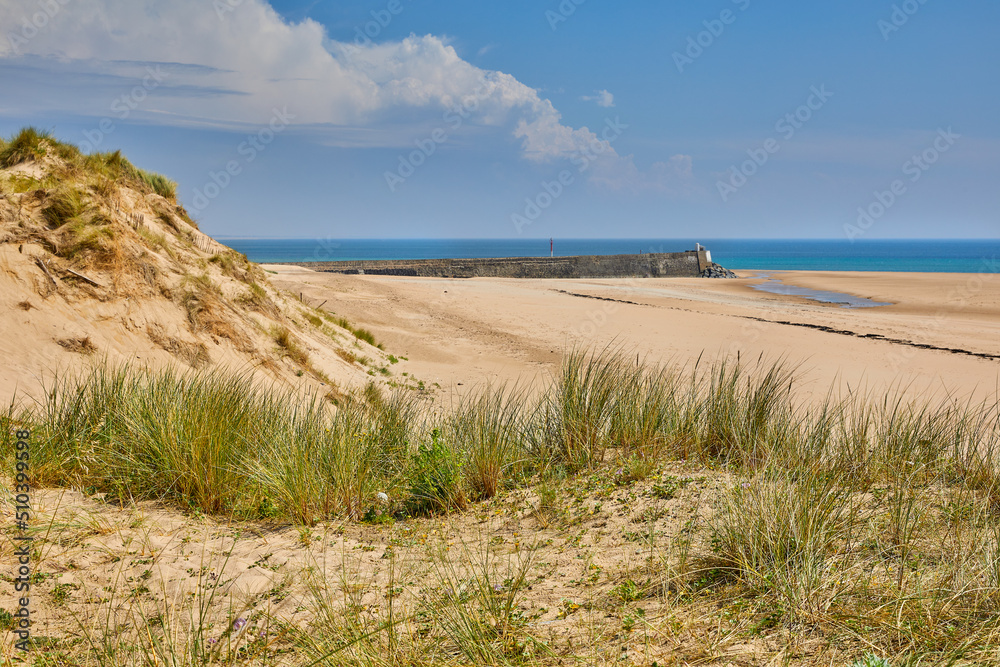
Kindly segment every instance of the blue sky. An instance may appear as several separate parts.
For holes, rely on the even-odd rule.
[[[138,164],[177,179],[181,198],[209,234],[233,237],[351,237],[900,238],[996,238],[1000,229],[1000,40],[1000,4],[986,0],[845,0],[835,3],[746,0],[686,2],[376,0],[336,2],[320,0],[6,0],[0,8],[0,131],[6,136],[31,123],[89,150],[121,149]]]

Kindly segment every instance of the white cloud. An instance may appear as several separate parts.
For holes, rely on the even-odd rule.
[[[521,143],[524,157],[538,163],[570,158],[603,141],[592,130],[567,126],[550,101],[509,74],[481,69],[462,59],[442,37],[413,35],[401,41],[361,46],[330,40],[323,26],[312,20],[288,24],[263,0],[228,1],[231,11],[217,12],[206,0],[88,0],[52,0],[60,9],[35,31],[25,32],[24,23],[39,11],[39,0],[5,0],[0,22],[0,68],[35,68],[37,75],[25,79],[58,78],[60,86],[40,82],[36,94],[22,94],[16,108],[23,113],[62,111],[85,116],[108,116],[111,103],[139,83],[152,66],[165,73],[162,84],[130,113],[130,121],[239,130],[268,121],[275,108],[288,110],[297,124],[324,133],[323,141],[336,144],[340,132],[347,145],[411,145],[399,126],[425,127],[450,110],[465,104],[469,126],[509,128]],[[635,170],[630,158],[622,158],[608,145],[600,159],[609,175],[620,169],[623,176]],[[594,99],[600,106],[613,107],[613,95],[601,90]]]
[[[606,90],[601,90],[596,92],[594,96],[584,96],[580,98],[584,101],[593,101],[599,106],[605,108],[615,107],[613,94]]]
[[[590,180],[595,184],[612,191],[634,194],[649,192],[681,197],[697,194],[701,188],[694,179],[692,160],[691,156],[679,154],[670,158],[665,162],[656,162],[646,171],[641,171],[634,163],[633,156],[621,156],[613,165],[600,160],[595,162]]]

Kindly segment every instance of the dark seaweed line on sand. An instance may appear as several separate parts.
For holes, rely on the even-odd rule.
[[[1000,359],[1000,355],[976,352],[958,348],[953,348],[913,342],[907,340],[888,337],[874,333],[862,334],[847,330],[838,329],[823,325],[785,321],[778,321],[750,316],[735,316],[747,319],[762,322],[815,329],[823,332],[881,341],[922,349],[947,352],[992,360]]]
[[[736,315],[727,315],[727,316],[767,323],[808,328],[828,333],[881,341],[921,349],[939,351],[991,360],[1000,360],[1000,355],[976,352],[959,348],[951,348],[929,344],[917,343],[903,339],[893,338],[874,333],[862,334],[848,330],[838,329],[830,326],[781,320],[771,320],[754,316]],[[555,290],[561,293],[577,297],[641,306],[660,308],[664,307],[630,301],[570,292],[563,290]],[[693,312],[688,309],[665,307],[669,309]]]
[[[616,299],[605,297],[569,292],[565,290],[554,290],[554,291],[576,297],[585,298],[633,305],[653,307],[658,307],[651,304],[644,304],[631,301]]]

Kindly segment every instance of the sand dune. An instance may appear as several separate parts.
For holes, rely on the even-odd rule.
[[[261,269],[236,252],[204,234],[177,201],[168,180],[138,169],[118,153],[84,156],[74,147],[37,136],[31,158],[0,169],[0,399],[5,406],[13,400],[40,398],[58,374],[74,374],[95,362],[128,363],[157,369],[167,366],[238,369],[253,374],[258,380],[323,394],[366,384],[387,361],[382,352],[287,294],[274,289]],[[367,359],[371,369],[358,362]]]

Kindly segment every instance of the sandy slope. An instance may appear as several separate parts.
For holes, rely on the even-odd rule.
[[[376,376],[376,369],[388,363],[383,353],[269,284],[265,273],[244,257],[201,232],[174,198],[167,198],[93,157],[89,159],[43,140],[42,155],[0,171],[0,404],[7,406],[14,400],[36,401],[51,387],[57,374],[73,374],[103,360],[155,368],[227,368],[248,372],[261,382],[314,393],[339,395],[340,390],[364,385]],[[68,192],[80,201],[57,216],[60,203],[69,199]]]
[[[227,523],[216,518],[194,518],[149,501],[121,509],[73,491],[48,490],[35,493],[35,571],[42,573],[32,590],[32,634],[50,656],[81,655],[93,648],[117,647],[118,659],[137,665],[143,652],[126,659],[127,647],[144,645],[163,627],[175,652],[190,650],[192,624],[204,627],[205,638],[224,647],[235,620],[244,618],[248,625],[233,641],[233,649],[280,651],[274,664],[308,664],[312,658],[295,638],[298,630],[317,638],[323,632],[325,604],[341,621],[377,626],[390,617],[390,599],[403,637],[418,636],[422,606],[467,583],[473,574],[487,578],[491,588],[502,593],[522,567],[526,583],[515,598],[526,619],[525,630],[546,644],[554,655],[547,663],[578,660],[586,664],[746,664],[764,654],[790,651],[802,658],[786,664],[815,665],[843,662],[841,649],[825,648],[820,638],[753,637],[746,631],[767,616],[768,609],[747,608],[743,617],[720,629],[709,604],[691,606],[679,617],[670,598],[660,592],[663,558],[673,557],[674,539],[690,521],[701,522],[710,511],[710,498],[729,482],[725,473],[673,465],[658,478],[621,488],[610,478],[591,476],[563,486],[548,513],[538,512],[538,496],[532,491],[513,491],[461,514],[378,526],[334,522],[309,529],[283,525]],[[615,587],[627,581],[639,582],[643,595],[624,608]],[[0,631],[0,658],[16,657],[13,634]],[[642,614],[638,629],[623,631],[624,624]],[[666,495],[661,483],[677,489]]]
[[[821,396],[836,382],[842,388],[864,386],[879,392],[898,384],[915,393],[950,391],[960,395],[995,396],[1000,369],[1000,360],[917,346],[921,345],[986,355],[1000,355],[1000,277],[996,274],[912,274],[787,272],[773,274],[791,284],[870,297],[894,305],[867,309],[850,309],[752,290],[755,278],[735,280],[674,279],[599,280],[429,279],[311,273],[297,267],[270,266],[275,284],[314,300],[335,302],[337,312],[372,329],[392,353],[410,358],[400,369],[461,393],[476,383],[518,380],[541,383],[566,349],[574,345],[618,345],[648,359],[690,363],[701,354],[782,357],[800,365],[809,391]],[[884,339],[857,337],[876,334]]]

